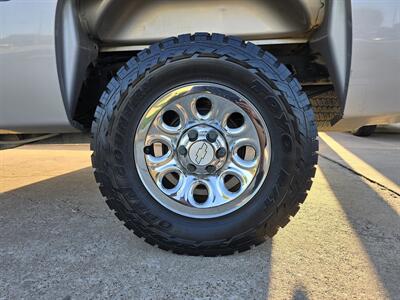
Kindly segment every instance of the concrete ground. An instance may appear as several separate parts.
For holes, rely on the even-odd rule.
[[[368,138],[354,137],[348,134],[322,133],[320,163],[311,192],[296,217],[271,240],[247,252],[226,257],[211,258],[180,256],[150,246],[127,230],[108,210],[93,179],[90,163],[90,152],[87,144],[71,145],[29,145],[0,152],[0,299],[100,299],[104,298],[123,299],[331,299],[400,299],[400,134],[377,134]]]

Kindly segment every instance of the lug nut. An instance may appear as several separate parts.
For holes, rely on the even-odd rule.
[[[198,132],[197,131],[193,129],[194,130],[190,130],[188,133],[189,140],[192,142],[196,140],[197,140],[198,136]]]
[[[209,165],[206,167],[206,171],[210,173],[214,173],[216,171],[216,167],[213,165]]]
[[[151,154],[151,149],[152,151],[151,146],[145,146],[143,151],[145,151],[143,152],[147,155]]]
[[[221,158],[225,156],[226,154],[226,149],[224,148],[219,148],[216,153],[217,158]]]
[[[207,133],[206,137],[208,141],[212,143],[215,142],[218,136],[217,132],[213,131],[211,131]]]
[[[181,145],[180,147],[179,145],[178,152],[179,154],[183,156],[186,156],[187,152],[187,148],[186,150],[185,146]]]
[[[197,169],[196,168],[193,164],[188,164],[187,167],[188,171],[193,172]]]

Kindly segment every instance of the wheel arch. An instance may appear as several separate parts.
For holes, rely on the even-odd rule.
[[[121,11],[121,5],[114,0],[106,1],[101,10],[97,1],[60,0],[57,6],[55,36],[57,64],[61,91],[68,118],[75,127],[82,128],[90,126],[92,114],[100,96],[98,92],[93,91],[94,87],[104,87],[117,69],[131,56],[152,43],[152,37],[138,39],[133,35],[126,35],[130,17],[128,13],[124,14],[125,25],[111,25],[117,11]],[[283,15],[281,20],[284,25],[276,32],[266,32],[262,35],[249,32],[236,33],[243,39],[252,40],[271,52],[280,58],[279,53],[275,53],[270,47],[280,50],[295,45],[306,45],[312,51],[321,56],[324,65],[327,69],[329,84],[335,88],[337,112],[326,124],[332,125],[342,117],[346,99],[350,71],[351,49],[351,12],[350,1],[314,0],[287,0],[301,11],[294,22],[290,20],[289,15]],[[112,27],[109,32],[101,33],[101,22],[106,14],[110,20],[107,27]],[[152,14],[140,6],[141,1],[131,1],[135,4],[125,4],[147,15]],[[302,30],[296,32],[292,31],[298,24],[299,20],[307,18]],[[209,32],[220,32],[226,34],[226,29],[217,26]],[[186,32],[181,32],[177,29],[173,32],[173,36],[183,33],[187,33],[184,24],[180,28]],[[118,67],[112,67],[103,72],[102,68],[111,66],[112,63]],[[336,35],[340,36],[341,42],[337,43]],[[111,34],[115,34],[116,38],[110,41]],[[116,53],[121,54],[115,63]],[[179,0],[174,0],[173,5],[179,4]],[[266,2],[258,1],[256,5],[261,5]],[[280,7],[275,7],[275,14]],[[105,65],[100,61],[105,58]],[[159,36],[160,40],[167,36]],[[344,18],[345,24],[341,26]],[[320,7],[315,6],[319,3]]]
[[[67,115],[72,125],[78,128],[82,128],[81,124],[73,119],[76,110],[77,102],[83,84],[87,77],[87,71],[89,66],[96,60],[98,53],[97,44],[89,37],[87,33],[82,27],[79,21],[78,10],[78,0],[59,0],[57,4],[55,20],[55,42],[57,69],[61,91]]]
[[[325,62],[329,72],[335,91],[337,97],[343,114],[346,101],[348,87],[350,75],[351,60],[352,52],[352,24],[351,1],[339,1],[327,0],[324,21],[321,26],[313,35],[310,40],[310,47],[320,53]]]

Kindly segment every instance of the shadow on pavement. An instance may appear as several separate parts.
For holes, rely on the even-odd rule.
[[[371,262],[380,281],[391,299],[398,299],[400,292],[399,279],[400,281],[400,264],[399,249],[395,246],[400,239],[400,221],[399,214],[375,191],[359,176],[351,176],[356,179],[355,185],[340,178],[342,174],[343,170],[337,169],[326,169],[320,164],[321,173],[326,177],[331,189],[344,211],[349,222],[356,233],[363,247]],[[381,188],[376,186],[377,190]],[[397,197],[394,193],[393,197]]]
[[[218,296],[225,299],[235,295],[240,298],[267,299],[272,246],[270,241],[247,252],[230,256],[213,258],[181,256],[150,246],[127,230],[110,212],[99,193],[98,188],[94,181],[91,168],[85,168],[80,170],[55,177],[0,194],[0,259],[4,272],[0,272],[0,284],[1,296],[8,298],[59,298],[70,297],[75,298],[83,295],[87,298],[118,297],[139,298],[198,298]]]
[[[309,298],[308,294],[306,290],[303,286],[301,286],[296,288],[293,294],[292,300],[308,300]]]
[[[368,177],[371,177],[367,169],[374,169],[394,183],[389,187],[393,189],[393,186],[400,184],[400,134],[396,133],[377,133],[369,137],[360,137],[354,136],[348,133],[320,133],[320,153],[338,162],[343,164]],[[356,159],[346,159],[342,156],[348,156],[345,152],[355,155]],[[379,173],[378,176],[371,176],[377,178],[370,178],[380,183]],[[357,159],[362,163],[356,163]],[[380,182],[385,185],[384,181]]]
[[[273,251],[271,240],[249,251],[231,256],[214,258],[179,256],[150,246],[127,230],[109,211],[94,181],[91,168],[85,168],[9,191],[0,195],[0,259],[3,272],[0,272],[0,296],[7,298],[63,298],[69,296],[73,298],[153,298],[157,299],[188,298],[220,298],[267,299],[272,280],[278,282],[272,294],[281,295],[280,284],[290,277],[297,284],[284,287],[292,299],[309,299],[316,292],[328,287],[320,286],[321,280],[310,281],[306,284],[296,270],[303,266],[291,264],[291,260],[301,258],[303,263],[315,265],[318,272],[319,265],[327,262],[324,255],[312,248],[298,247],[295,252],[281,256],[277,254],[289,243],[304,245],[304,239],[314,234],[323,239],[325,234],[336,234],[333,230],[319,228],[324,216],[312,215],[319,210],[308,210],[308,215],[296,216],[301,226],[313,231],[304,231],[302,236],[296,236],[297,231]],[[320,168],[370,261],[379,280],[391,298],[396,299],[400,293],[399,283],[400,265],[398,252],[400,220],[398,215],[379,193],[357,176],[349,172],[349,177],[343,178],[345,170],[330,163],[321,163]],[[280,278],[271,278],[272,258],[281,258],[277,265],[292,271]],[[346,260],[337,262],[338,270]],[[332,274],[332,278],[343,276],[340,274]]]

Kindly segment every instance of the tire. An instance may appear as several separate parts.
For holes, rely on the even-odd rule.
[[[360,137],[367,137],[373,134],[376,129],[377,126],[375,125],[367,125],[369,126],[364,126],[359,128],[351,133],[354,135]]]
[[[319,95],[311,97],[310,101],[313,108],[316,121],[318,129],[324,129],[332,127],[342,117],[341,108],[338,102],[336,95],[334,91],[329,91]]]
[[[284,65],[269,53],[251,43],[246,43],[236,38],[217,34],[197,33],[193,35],[187,34],[161,41],[140,52],[126,63],[109,83],[101,97],[92,126],[92,161],[95,177],[103,196],[107,198],[106,202],[126,227],[150,244],[180,254],[213,256],[232,254],[236,251],[244,251],[276,234],[279,227],[284,227],[297,212],[311,186],[316,164],[318,146],[316,124],[310,103],[299,83]],[[175,86],[198,81],[216,83],[226,86],[246,96],[260,113],[268,128],[271,141],[271,162],[265,180],[255,195],[239,209],[221,216],[209,218],[192,218],[172,211],[159,203],[145,187],[134,163],[140,158],[135,153],[133,143],[139,122],[150,105],[163,94]]]

